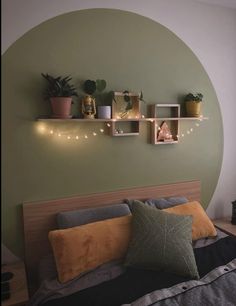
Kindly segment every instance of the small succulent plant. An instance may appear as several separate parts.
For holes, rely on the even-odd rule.
[[[189,93],[185,96],[184,100],[185,102],[190,101],[201,102],[203,98],[203,94],[199,93],[196,93],[195,95],[191,93]]]
[[[69,76],[63,77],[62,76],[54,77],[48,74],[43,74],[42,72],[42,77],[47,80],[48,84],[48,86],[44,93],[45,99],[49,99],[52,97],[68,97],[77,96],[76,87],[75,89],[74,85],[70,84],[70,81],[73,79]]]

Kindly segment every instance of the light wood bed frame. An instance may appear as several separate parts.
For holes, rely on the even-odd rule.
[[[23,203],[24,240],[25,246],[25,260],[28,283],[31,288],[35,288],[35,284],[37,283],[37,271],[39,263],[42,257],[50,253],[51,249],[48,239],[48,235],[49,231],[57,228],[56,219],[57,213],[64,211],[76,210],[86,208],[96,207],[110,205],[124,202],[124,199],[134,199],[145,200],[149,198],[154,198],[176,196],[185,196],[191,201],[195,200],[200,201],[201,191],[200,181],[191,181],[189,182],[183,182],[164,185],[131,188],[109,192],[78,196],[67,198],[37,202]]]

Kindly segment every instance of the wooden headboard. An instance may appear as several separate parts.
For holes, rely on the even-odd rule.
[[[26,268],[29,284],[35,283],[37,279],[37,269],[40,259],[51,252],[48,236],[49,231],[57,228],[56,219],[56,215],[60,212],[108,205],[120,203],[124,202],[124,199],[134,199],[145,200],[149,198],[154,198],[174,196],[186,196],[191,201],[195,200],[200,201],[200,181],[191,181],[189,182],[183,182],[165,185],[142,187],[120,190],[109,192],[92,194],[54,200],[43,201],[37,202],[23,203],[24,240],[25,248],[25,260]]]

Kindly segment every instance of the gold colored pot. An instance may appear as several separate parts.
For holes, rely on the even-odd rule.
[[[188,117],[199,117],[201,113],[201,106],[202,102],[188,101],[187,101],[185,105],[186,105],[186,112]]]

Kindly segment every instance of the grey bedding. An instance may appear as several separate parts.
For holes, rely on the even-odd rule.
[[[55,299],[72,294],[75,292],[94,286],[103,282],[111,280],[115,278],[125,272],[125,269],[122,263],[118,261],[114,261],[103,265],[92,271],[82,276],[65,283],[61,283],[56,279],[46,279],[42,282],[40,287],[31,299],[27,305],[28,306],[36,306],[51,299]]]
[[[124,273],[126,269],[121,262],[115,261],[105,264],[90,272],[84,275],[69,282],[63,284],[58,281],[55,277],[56,271],[52,267],[52,258],[53,257],[49,256],[43,261],[45,266],[42,265],[43,274],[41,270],[41,280],[42,280],[40,288],[32,298],[28,304],[28,306],[35,306],[47,301],[70,295],[81,290],[94,286],[113,279]],[[201,239],[193,243],[193,247],[196,249],[210,245],[223,238],[227,236],[226,234],[218,230],[218,235],[214,238],[207,238]],[[145,305],[147,304],[136,304],[138,305]],[[150,299],[150,296],[145,298]],[[184,303],[179,305],[185,305]],[[130,304],[133,305],[137,306],[135,304]]]
[[[195,306],[236,306],[236,259],[235,259],[226,265],[216,268],[210,272],[204,277],[197,281],[193,280],[181,283],[169,288],[159,290],[152,292],[129,304],[123,304],[122,306],[170,306],[184,306],[188,305]]]

